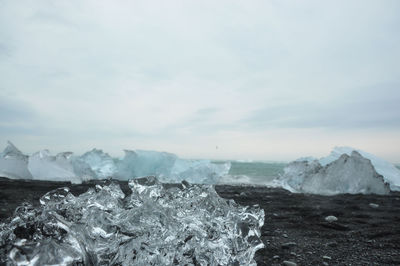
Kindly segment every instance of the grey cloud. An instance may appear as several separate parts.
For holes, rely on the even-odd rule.
[[[27,103],[23,101],[19,101],[14,99],[11,99],[6,97],[2,97],[1,99],[0,97],[0,123],[11,122],[17,123],[22,122],[26,122],[30,121],[36,117],[36,111]]]
[[[400,90],[399,84],[382,84],[370,87],[360,88],[357,93],[350,93],[341,97],[341,98],[329,101],[306,101],[289,104],[282,104],[257,110],[241,121],[249,127],[260,128],[281,127],[286,128],[315,128],[313,127],[352,129],[361,128],[400,128],[400,95],[396,92]]]

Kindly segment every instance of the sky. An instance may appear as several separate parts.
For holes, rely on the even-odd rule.
[[[229,0],[211,1],[107,1],[91,0],[28,1],[0,0],[0,149],[9,139],[26,154],[47,148],[52,152],[71,151],[80,154],[96,147],[116,156],[122,155],[122,149],[140,149],[172,152],[185,158],[237,159],[288,161],[304,156],[324,157],[336,146],[349,146],[369,152],[395,163],[400,163],[400,1],[381,0],[289,1],[284,0],[242,1]]]

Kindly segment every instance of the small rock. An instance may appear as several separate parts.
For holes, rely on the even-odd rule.
[[[291,252],[290,255],[294,256],[298,256],[297,255],[295,252]]]
[[[242,192],[238,195],[242,196],[246,196],[246,193],[244,192]]]
[[[288,243],[284,243],[280,246],[284,249],[290,249],[288,248],[298,245],[294,242],[286,242]]]
[[[370,203],[369,206],[372,208],[378,208],[379,206],[379,205],[374,203]]]
[[[277,213],[273,213],[273,215],[274,217],[278,217],[279,215]]]
[[[281,258],[277,255],[273,256],[273,259],[275,260]]]
[[[288,266],[296,266],[298,265],[294,262],[290,261],[283,261],[283,265]]]
[[[325,260],[331,260],[331,257],[327,256],[326,256],[321,257]]]
[[[286,234],[281,235],[285,238],[288,238],[288,235]]]
[[[330,222],[334,222],[338,220],[338,218],[334,216],[330,215],[330,216],[325,217],[325,221]]]
[[[337,242],[331,242],[327,243],[327,246],[332,247],[337,247],[338,243],[337,245]]]

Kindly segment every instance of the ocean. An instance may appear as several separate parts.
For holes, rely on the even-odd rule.
[[[273,180],[280,175],[283,174],[283,170],[287,163],[279,162],[249,162],[231,161],[231,167],[227,176],[223,176],[220,182],[223,183],[251,184],[258,185],[268,185]]]

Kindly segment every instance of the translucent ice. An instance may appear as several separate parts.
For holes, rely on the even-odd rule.
[[[222,163],[214,163],[209,160],[193,160],[177,159],[171,171],[170,178],[172,182],[179,182],[185,180],[189,182],[195,183],[216,184],[222,176],[227,175],[229,171],[231,166],[230,162]]]
[[[216,184],[220,177],[228,173],[230,168],[230,163],[213,163],[208,160],[198,160],[180,159],[174,154],[165,152],[149,151],[137,150],[133,151],[129,150],[125,150],[125,156],[117,165],[117,169],[116,177],[119,179],[125,180],[136,177],[151,175],[157,176],[162,182],[180,182],[184,180],[194,183]]]
[[[386,194],[390,192],[389,185],[384,181],[383,177],[376,172],[370,160],[366,159],[357,152],[353,151],[350,156],[346,154],[342,154],[339,158],[328,164],[323,166],[316,160],[310,161],[306,160],[302,161],[295,161],[291,163],[284,169],[284,174],[280,177],[285,187],[294,192],[302,192],[327,195],[341,193],[365,193]]]
[[[256,251],[264,246],[260,238],[260,229],[264,222],[264,211],[257,206],[249,207],[240,206],[233,201],[220,198],[212,186],[189,185],[185,181],[180,187],[164,188],[153,176],[129,181],[132,193],[126,196],[117,184],[113,183],[98,186],[77,197],[73,196],[66,187],[48,193],[40,199],[41,207],[37,208],[27,205],[19,207],[9,222],[0,225],[0,244],[3,248],[0,257],[0,264],[37,265],[201,265],[255,265],[253,258]]]
[[[33,155],[29,157],[28,168],[34,179],[42,180],[63,181],[69,181],[72,183],[81,183],[83,177],[77,176],[74,172],[74,168],[69,159],[72,153],[68,152],[60,153],[53,157],[48,150],[43,150],[33,154]]]
[[[28,170],[28,156],[24,154],[15,147],[12,143],[8,141],[8,144],[2,153],[0,153],[0,176],[6,177],[14,179],[32,179],[32,175]]]
[[[109,155],[101,150],[97,149],[94,149],[82,155],[79,159],[91,167],[92,171],[95,173],[97,178],[102,179],[109,178],[107,177],[113,176],[116,171],[116,167],[113,158]]]
[[[118,163],[118,167],[117,178],[126,180],[134,177],[138,177],[150,175],[159,176],[171,176],[171,170],[177,158],[177,156],[173,154],[165,152],[150,151],[138,150],[133,151],[131,150],[125,150],[125,157]]]

